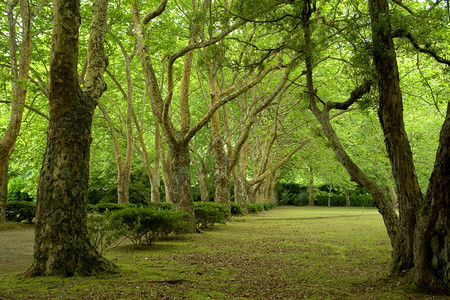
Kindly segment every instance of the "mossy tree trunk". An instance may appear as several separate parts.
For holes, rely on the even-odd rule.
[[[113,265],[99,254],[90,243],[87,233],[87,194],[89,174],[89,154],[91,139],[91,126],[93,115],[98,99],[106,88],[103,78],[103,74],[106,64],[103,49],[107,10],[107,0],[98,0],[93,3],[93,14],[87,61],[87,70],[84,91],[79,87],[77,70],[78,50],[78,35],[80,23],[80,6],[78,1],[56,0],[53,5],[52,55],[50,69],[49,103],[50,107],[50,121],[48,129],[47,146],[41,171],[37,195],[36,230],[34,253],[34,262],[26,276],[47,275],[71,276],[76,275],[88,275],[112,270]]]
[[[449,212],[450,160],[449,156],[450,136],[449,103],[445,121],[441,130],[439,144],[436,156],[434,169],[431,175],[427,192],[424,198],[420,189],[417,178],[411,149],[403,120],[403,103],[395,47],[392,36],[388,0],[368,0],[371,19],[372,37],[375,46],[373,50],[373,57],[378,77],[378,86],[380,97],[380,102],[378,114],[385,138],[386,149],[393,169],[393,174],[398,192],[400,224],[392,260],[392,270],[396,272],[414,267],[414,286],[420,290],[449,290],[449,225],[448,218]]]

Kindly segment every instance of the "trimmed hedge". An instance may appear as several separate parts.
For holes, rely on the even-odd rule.
[[[230,216],[230,210],[226,206],[222,205],[212,202],[194,202],[194,211],[197,228],[206,228],[215,224],[216,223],[225,224]]]
[[[88,204],[88,211],[91,212],[105,213],[107,211],[115,211],[132,207],[138,207],[134,204],[128,204],[110,203],[101,203],[94,205]]]
[[[262,203],[250,203],[247,205],[248,213],[256,213],[261,212],[265,210],[264,208],[264,204]]]
[[[231,205],[230,212],[232,216],[241,216],[245,213],[244,212],[240,205],[236,203],[232,202],[231,201]]]
[[[6,208],[6,219],[13,222],[20,222],[24,220],[27,220],[30,224],[35,216],[36,204],[35,202],[21,201],[15,201],[13,202],[8,202]]]
[[[187,223],[189,218],[189,214],[184,212],[164,210],[157,210],[146,207],[136,207],[134,208],[126,208],[112,212],[110,218],[110,223],[113,228],[117,228],[121,234],[129,239],[136,247],[140,247],[144,245],[150,245],[153,241],[167,237],[167,235],[173,233],[177,234],[185,231],[187,227]]]

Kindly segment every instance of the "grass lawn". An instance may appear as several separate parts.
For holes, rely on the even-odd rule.
[[[391,247],[381,217],[374,208],[278,207],[271,211],[235,219],[227,224],[209,229],[200,234],[175,236],[166,241],[157,242],[147,248],[136,250],[129,244],[120,246],[107,253],[106,257],[120,267],[120,273],[99,276],[66,278],[50,277],[23,279],[17,273],[0,275],[0,299],[296,299],[439,299],[410,292],[406,286],[407,278],[393,279],[387,277]]]

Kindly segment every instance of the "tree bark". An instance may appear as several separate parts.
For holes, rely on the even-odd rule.
[[[219,114],[217,110],[211,118],[211,128],[213,144],[213,150],[215,162],[214,183],[215,181],[215,202],[230,207],[230,195],[229,162],[228,156],[224,148],[224,144],[221,136]],[[211,106],[215,105],[218,101],[217,80],[217,68],[212,65],[211,64],[209,72],[209,83],[211,98]]]
[[[197,169],[197,173],[199,185],[201,200],[203,202],[208,202],[209,200],[209,194],[208,189],[206,183],[206,174],[207,170],[204,161],[201,160],[199,163],[200,163],[200,167]]]
[[[346,206],[351,206],[349,192],[349,191],[346,187],[345,192]]]
[[[16,20],[14,17],[14,8],[19,1],[7,1],[7,11],[9,32],[9,50],[12,81],[11,79],[12,95],[10,120],[4,136],[0,140],[0,224],[6,221],[6,208],[8,189],[8,173],[9,159],[14,149],[15,144],[20,131],[27,92],[27,88],[19,83],[26,84],[29,76],[31,51],[31,17],[29,4],[28,0],[20,0],[20,16],[22,20],[22,40],[20,50],[20,58],[19,65],[17,61]]]
[[[47,146],[41,171],[37,195],[36,232],[34,254],[34,262],[26,276],[47,275],[60,275],[64,276],[87,275],[113,270],[113,265],[99,254],[90,243],[87,233],[87,194],[89,174],[89,154],[91,139],[91,126],[94,110],[98,99],[106,88],[103,78],[103,72],[106,67],[106,60],[104,56],[103,47],[106,22],[107,0],[98,0],[94,2],[91,30],[88,52],[88,64],[85,88],[82,92],[78,83],[77,67],[78,53],[78,35],[80,23],[80,9],[78,1],[55,0],[53,5],[52,56],[50,68],[50,86],[49,91],[50,121],[48,129]]]
[[[184,144],[180,145],[169,145],[170,159],[171,166],[170,171],[171,175],[170,179],[171,191],[171,199],[174,205],[174,209],[178,211],[188,212],[191,216],[188,231],[195,232],[194,209],[194,204],[191,186],[190,171],[190,154],[188,145]]]
[[[398,209],[398,199],[397,194],[395,188],[392,184],[389,184],[388,189],[391,199],[392,205],[394,209]]]
[[[449,256],[448,239],[449,225],[448,220],[449,186],[449,152],[450,126],[448,107],[446,119],[442,128],[433,172],[431,176],[426,196],[422,195],[416,174],[411,149],[405,129],[403,118],[403,104],[396,55],[391,31],[389,5],[386,0],[369,0],[373,42],[376,46],[373,52],[373,57],[378,77],[378,85],[380,97],[380,102],[378,114],[385,138],[385,142],[398,192],[400,224],[392,261],[392,271],[397,272],[414,266],[414,286],[420,290],[435,290],[442,289],[448,293],[449,271]]]

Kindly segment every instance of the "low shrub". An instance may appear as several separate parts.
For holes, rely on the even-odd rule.
[[[264,211],[264,204],[260,203],[249,203],[247,207],[248,211],[248,213],[256,213]]]
[[[240,216],[244,214],[244,212],[240,205],[236,203],[232,202],[231,201],[231,205],[230,212],[232,216]]]
[[[276,207],[276,204],[274,203],[263,203],[263,206],[265,211],[270,211],[268,210],[272,209]]]
[[[350,204],[353,206],[359,206],[370,207],[374,206],[374,202],[372,196],[370,195],[366,195],[362,194],[360,195],[350,195]]]
[[[187,213],[177,211],[161,210],[157,210],[146,207],[131,207],[112,212],[110,217],[111,227],[119,229],[120,234],[128,238],[137,247],[145,245],[150,245],[153,241],[164,238],[171,233],[180,233],[186,230],[189,217]]]
[[[131,207],[136,207],[136,205],[134,204],[128,204],[110,203],[98,203],[100,204],[92,205],[88,205],[88,211],[91,212],[105,213],[107,211],[115,211]]]
[[[330,205],[333,206],[345,206],[346,204],[345,196],[337,194],[332,194],[330,198]],[[328,202],[329,196],[328,194],[319,194],[314,196],[315,200],[314,202],[316,206],[328,206]]]
[[[216,223],[225,224],[230,216],[230,210],[226,206],[222,205],[212,202],[194,202],[194,208],[195,220],[198,228],[206,228],[215,224]]]
[[[111,225],[109,218],[109,213],[103,214],[94,213],[88,215],[87,225],[89,238],[92,245],[102,254],[107,250],[121,238],[121,232]]]
[[[21,201],[15,201],[13,202],[8,202],[6,208],[6,219],[13,222],[20,222],[24,220],[27,220],[30,224],[35,216],[36,204],[35,202]]]
[[[161,210],[173,210],[174,208],[173,203],[165,202],[151,202],[146,205],[146,206],[154,209]]]

